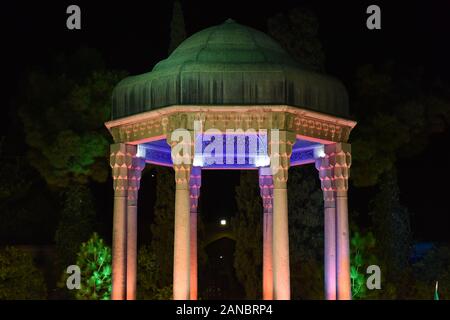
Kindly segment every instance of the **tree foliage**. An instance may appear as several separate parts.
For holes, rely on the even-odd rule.
[[[138,255],[137,278],[137,299],[148,300],[153,299],[158,289],[157,285],[158,279],[157,280],[159,265],[158,267],[157,259],[156,255],[152,252],[150,246],[142,246],[139,250]]]
[[[450,86],[446,83],[429,81],[422,73],[420,69],[407,72],[400,70],[391,62],[377,67],[370,65],[361,66],[357,71],[352,99],[352,110],[359,123],[352,132],[352,151],[354,162],[352,169],[352,181],[357,186],[372,186],[382,182],[383,175],[394,169],[399,158],[411,157],[423,151],[433,133],[444,131],[450,125]]]
[[[375,243],[375,239],[372,233],[373,232],[361,233],[355,225],[352,231],[352,235],[350,243],[351,257],[351,269],[350,274],[351,278],[352,298],[355,299],[360,299],[365,297],[367,293],[366,280],[366,270],[368,266],[378,263],[374,254]]]
[[[291,10],[287,13],[279,13],[268,20],[268,33],[283,46],[293,58],[304,65],[316,70],[324,70],[325,56],[320,39],[318,37],[318,20],[315,14],[311,10],[299,7]]]
[[[28,253],[14,247],[7,247],[0,250],[0,300],[17,300],[30,299],[37,300],[46,299],[47,295],[47,292],[43,276],[40,270],[34,265],[32,256]]]
[[[6,175],[0,176],[0,180],[5,182],[4,194],[5,198],[0,199],[0,240],[10,244],[19,243],[32,243],[37,244],[53,240],[53,236],[57,225],[58,217],[58,204],[54,195],[50,193],[43,182],[36,178],[35,174],[24,174],[24,171],[28,171],[27,166],[23,166],[14,164],[11,166],[6,166],[11,170],[8,174],[6,170],[1,173]],[[6,186],[7,183],[11,185],[17,182],[17,192],[13,191],[16,187]],[[25,189],[18,191],[21,183]],[[14,172],[17,173],[17,179],[13,178]],[[9,197],[5,195],[14,192]],[[18,173],[21,169],[25,170],[20,173]],[[22,181],[28,181],[23,184]]]
[[[156,287],[161,288],[169,286],[173,280],[173,243],[174,239],[175,187],[175,179],[173,169],[165,167],[155,167],[156,183],[156,198],[153,223],[151,226],[152,237],[151,246],[151,251],[155,254],[157,265],[159,266],[156,270]]]
[[[15,200],[27,194],[32,184],[32,180],[31,171],[24,159],[25,158],[15,157],[16,158],[4,156],[0,152],[0,202]]]
[[[262,203],[260,195],[257,172],[255,171],[242,171],[240,177],[240,182],[236,189],[236,201],[238,210],[236,216],[232,219],[231,223],[236,239],[234,265],[236,272],[236,276],[245,289],[246,298],[251,299],[256,299],[261,296],[262,258]]]
[[[170,41],[168,53],[171,54],[186,37],[185,23],[183,14],[181,2],[176,0],[173,5],[173,11],[170,30],[171,30],[170,37]]]
[[[63,268],[74,263],[77,257],[77,254],[82,243],[88,240],[94,231],[96,214],[94,208],[93,199],[89,187],[82,185],[71,185],[64,193],[64,201],[58,228],[55,235],[56,248],[59,262]]]
[[[25,157],[16,157],[0,154],[0,240],[10,244],[12,240],[16,243],[28,243],[31,241],[39,242],[45,239],[51,241],[57,222],[57,205],[34,169],[30,167]]]
[[[416,263],[413,267],[415,278],[417,279],[416,290],[416,298],[421,299],[432,299],[435,282],[439,281],[439,299],[444,300],[450,300],[450,246],[440,244],[442,245],[436,245],[424,258]]]
[[[107,131],[104,127],[104,122],[110,119],[111,95],[113,87],[124,75],[123,73],[105,70],[98,53],[92,50],[82,49],[71,56],[60,57],[50,70],[34,70],[28,77],[24,90],[23,98],[19,103],[20,107],[19,114],[24,127],[26,142],[28,146],[28,159],[51,186],[64,187],[74,182],[79,183],[85,183],[91,180],[102,182],[106,180],[108,173],[107,160],[109,141]]]
[[[295,299],[319,299],[323,297],[323,280],[321,262],[323,258],[323,198],[318,179],[317,170],[312,166],[307,166],[303,167],[293,167],[289,169],[288,192],[289,228],[290,262],[291,268],[297,271],[292,273],[291,285],[292,287],[292,297]]]
[[[112,270],[111,263],[112,261],[111,250],[96,233],[94,233],[89,240],[81,245],[78,255],[76,263],[80,268],[81,272],[81,288],[75,292],[76,299],[81,300],[109,300],[111,296],[112,286]]]
[[[172,285],[168,285],[161,288],[156,285],[160,282],[158,278],[160,266],[159,267],[157,256],[151,250],[150,246],[144,246],[140,248],[138,255],[138,263],[137,286],[137,298],[144,300],[171,300],[173,295]]]
[[[372,210],[371,212],[376,239],[378,239],[379,255],[382,260],[389,264],[389,268],[386,273],[395,278],[401,274],[409,266],[409,259],[411,252],[411,240],[412,238],[410,224],[410,216],[407,208],[401,205],[399,198],[399,191],[396,174],[395,172],[390,172],[384,175],[383,181],[380,186],[379,191],[372,200]]]

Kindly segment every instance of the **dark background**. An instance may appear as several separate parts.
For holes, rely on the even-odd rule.
[[[320,25],[319,36],[324,46],[326,57],[326,71],[342,80],[350,90],[356,68],[363,63],[380,63],[391,59],[405,66],[423,66],[430,77],[440,76],[444,79],[450,79],[449,20],[450,1],[275,1],[271,2],[251,1],[182,1],[185,21],[188,35],[207,27],[221,23],[229,17],[243,24],[265,31],[268,18],[279,12],[287,11],[299,4],[311,8],[318,17]],[[108,67],[128,71],[131,75],[150,71],[157,62],[167,56],[172,8],[172,1],[130,1],[123,2],[99,1],[61,1],[17,2],[1,3],[2,58],[2,114],[16,112],[11,98],[22,95],[18,88],[31,68],[39,67],[44,70],[50,66],[52,57],[57,53],[64,52],[69,53],[82,46],[97,48],[103,55]],[[424,153],[412,159],[404,160],[398,165],[401,199],[412,213],[412,225],[414,236],[417,240],[450,241],[450,211],[447,205],[450,176],[448,166],[450,159],[448,150],[450,138],[448,131],[443,134],[436,135]],[[233,194],[238,172],[215,172],[206,172],[204,176],[202,206],[208,217],[213,220],[220,217],[224,211],[235,211]],[[382,14],[382,29],[373,31],[366,29],[366,7],[371,4],[379,4]],[[82,29],[78,31],[66,29],[66,7],[71,4],[80,5],[82,14]],[[18,123],[2,121],[0,128],[2,135],[15,129]],[[362,206],[366,199],[350,194],[354,207]],[[106,222],[111,216],[110,204],[104,204]],[[25,153],[25,145],[17,145],[17,153]],[[154,200],[147,198],[145,207],[150,208]]]

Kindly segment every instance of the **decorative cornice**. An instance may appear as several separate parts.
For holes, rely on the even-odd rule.
[[[224,131],[228,129],[253,129],[257,130],[264,129],[275,129],[291,131],[299,135],[330,142],[347,142],[351,129],[356,125],[355,121],[345,119],[316,112],[289,106],[275,105],[271,106],[172,106],[111,121],[105,124],[116,142],[123,142],[136,144],[142,141],[148,141],[160,137],[165,136],[173,130],[181,128],[194,131],[194,120],[202,121],[203,131],[212,128]]]

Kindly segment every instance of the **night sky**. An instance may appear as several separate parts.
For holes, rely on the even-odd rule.
[[[232,18],[238,22],[266,32],[267,19],[277,13],[302,5],[311,8],[318,17],[320,25],[320,39],[324,46],[326,57],[326,71],[342,80],[349,89],[354,78],[356,67],[366,63],[378,64],[391,59],[403,66],[423,66],[430,77],[438,76],[450,81],[450,35],[450,1],[284,1],[280,0],[266,3],[257,1],[220,1],[182,1],[187,32],[190,35],[204,28],[221,23],[228,18]],[[3,111],[14,112],[13,98],[20,95],[18,84],[23,81],[31,68],[37,67],[46,70],[55,54],[61,52],[70,53],[82,46],[97,48],[103,55],[109,68],[126,70],[131,74],[147,73],[160,60],[166,57],[169,41],[172,1],[112,1],[39,1],[2,3],[1,15],[2,45]],[[412,213],[412,227],[416,239],[450,241],[450,211],[447,204],[450,175],[448,168],[450,161],[448,150],[450,135],[448,131],[444,134],[437,135],[424,153],[399,165],[399,181],[402,201]],[[203,186],[204,208],[213,218],[235,210],[233,203],[234,186],[238,180],[237,172],[210,172],[205,174]],[[82,12],[82,31],[71,31],[66,29],[66,7],[71,4],[79,4]],[[379,4],[382,12],[382,30],[371,31],[366,28],[366,9],[369,4]],[[7,126],[1,126],[2,135],[13,129],[14,122]],[[354,205],[359,206],[365,199],[353,199]],[[212,210],[217,204],[222,210]]]

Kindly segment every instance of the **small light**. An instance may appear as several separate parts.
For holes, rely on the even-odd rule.
[[[145,158],[146,156],[146,149],[144,145],[139,144],[137,147],[137,152],[136,156],[140,158]]]
[[[218,258],[223,259],[223,256],[222,255]]]
[[[197,153],[194,155],[193,166],[202,167],[204,165],[203,156],[202,154],[197,154]]]
[[[223,226],[227,225],[227,221],[225,219],[221,219],[223,220],[220,220],[220,224]]]
[[[265,167],[270,165],[270,157],[266,154],[262,154],[264,155],[256,155],[254,159],[255,167]]]
[[[156,176],[153,174],[150,176],[153,178]]]
[[[313,152],[314,153],[314,157],[315,159],[320,158],[322,158],[326,156],[324,149],[324,147],[325,146],[321,145],[317,147],[316,147]]]

